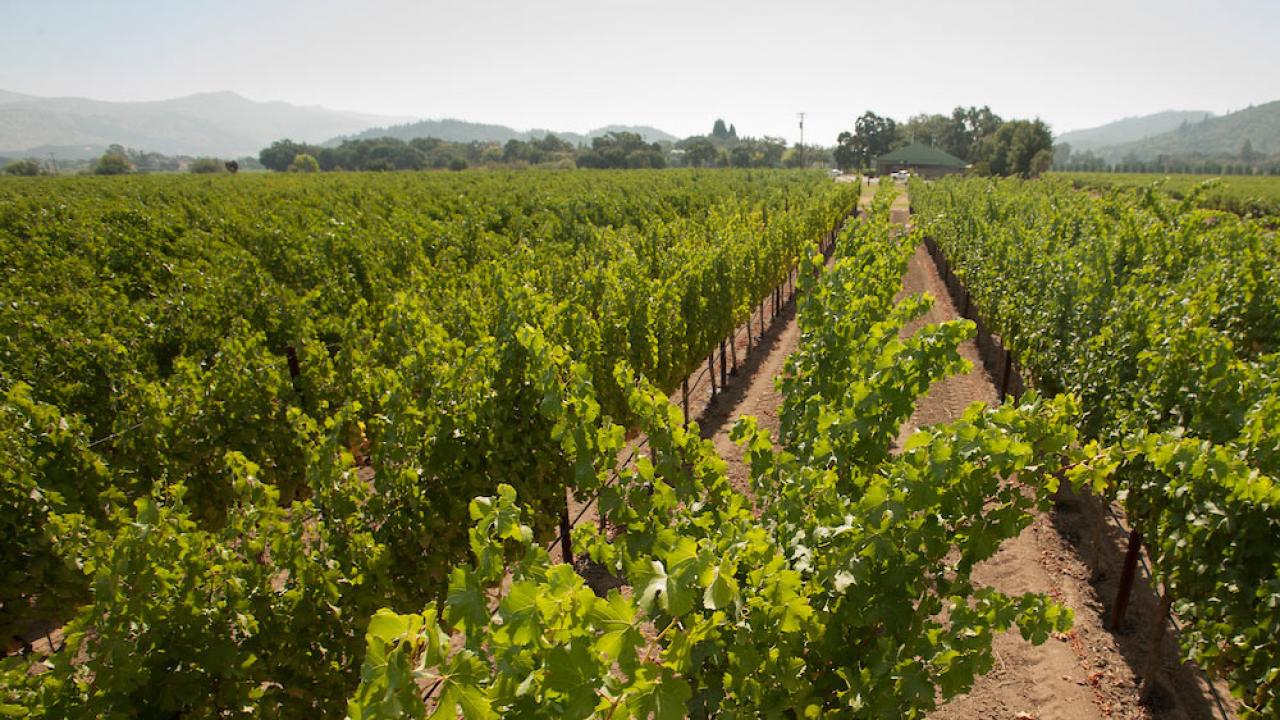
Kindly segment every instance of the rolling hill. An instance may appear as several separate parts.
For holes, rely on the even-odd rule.
[[[168,154],[231,156],[253,155],[276,139],[287,137],[301,141],[317,142],[338,135],[406,119],[295,105],[277,101],[257,102],[230,92],[203,93],[162,101],[113,102],[79,98],[43,98],[0,90],[0,155],[16,156],[54,151],[66,156],[99,154],[107,145],[116,143],[135,148]]]
[[[678,141],[677,137],[656,128],[644,126],[611,125],[592,130],[584,134],[579,133],[538,129],[522,131],[506,126],[471,122],[454,119],[422,120],[422,121],[385,127],[371,128],[350,136],[333,138],[326,145],[335,145],[344,140],[389,137],[405,140],[430,137],[452,142],[493,142],[504,143],[512,139],[527,140],[552,134],[575,145],[589,143],[593,138],[617,131],[633,132],[639,134],[649,142]]]
[[[1103,156],[1113,161],[1130,156],[1146,161],[1161,155],[1178,156],[1202,155],[1207,156],[1238,156],[1245,142],[1249,142],[1254,152],[1264,156],[1280,153],[1280,101],[1274,101],[1196,123],[1188,123],[1168,132],[1127,143],[1112,145],[1104,149]]]
[[[1213,114],[1206,111],[1181,111],[1170,110],[1149,115],[1126,118],[1097,127],[1067,132],[1055,138],[1055,143],[1069,143],[1074,151],[1097,150],[1102,148],[1141,140],[1177,129],[1184,123],[1197,123],[1207,118],[1211,118]]]

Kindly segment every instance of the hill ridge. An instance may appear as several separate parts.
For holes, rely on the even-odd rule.
[[[552,134],[573,144],[587,144],[593,138],[615,131],[634,132],[641,135],[648,142],[676,142],[679,138],[657,128],[641,125],[606,125],[583,133],[536,128],[521,130],[505,125],[470,121],[456,118],[436,118],[367,129],[355,134],[335,137],[327,141],[325,145],[335,145],[345,140],[366,139],[389,137],[404,140],[429,137],[452,142],[496,142],[503,143],[513,139],[524,141]]]

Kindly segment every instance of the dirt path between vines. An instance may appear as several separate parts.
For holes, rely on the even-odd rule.
[[[1110,599],[1122,552],[1123,533],[1106,523],[1100,503],[1062,492],[1050,513],[1036,513],[1032,525],[1003,545],[995,557],[975,568],[974,581],[1012,595],[1030,592],[1045,593],[1075,613],[1075,627],[1037,647],[1022,639],[1016,630],[998,636],[993,644],[997,661],[992,671],[979,679],[970,693],[956,698],[929,715],[939,720],[986,718],[1014,720],[1087,720],[1107,718],[1203,719],[1218,717],[1206,685],[1194,669],[1175,663],[1176,651],[1167,631],[1162,639],[1166,662],[1161,673],[1161,689],[1151,707],[1140,705],[1136,676],[1146,657],[1148,629],[1156,609],[1149,587],[1137,584],[1129,616],[1130,631],[1117,636],[1105,629],[1106,610],[1099,597]],[[921,401],[899,436],[900,443],[918,428],[955,419],[975,400],[994,405],[999,399],[996,384],[984,366],[975,341],[963,343],[960,353],[974,365],[969,373],[939,381]],[[903,331],[905,336],[928,324],[960,319],[960,314],[928,251],[921,245],[909,262],[902,295],[928,292],[935,300],[933,308]],[[894,205],[894,222],[909,222],[905,193]],[[1101,539],[1101,549],[1090,542],[1082,544],[1082,538]]]
[[[1122,556],[1125,534],[1106,519],[1098,502],[1063,493],[1050,513],[1037,513],[1033,523],[1019,537],[1005,543],[997,555],[975,569],[974,580],[1010,594],[1041,591],[1075,612],[1075,628],[1036,647],[1023,640],[1015,629],[995,639],[996,668],[976,682],[974,689],[929,714],[935,719],[1082,720],[1121,718],[1197,720],[1221,717],[1205,683],[1193,669],[1177,663],[1172,637],[1166,632],[1160,690],[1152,708],[1139,704],[1136,670],[1146,658],[1147,629],[1155,609],[1154,595],[1142,580],[1136,583],[1126,631],[1116,636],[1104,628],[1107,612],[1099,597],[1111,599]],[[740,364],[727,385],[712,401],[705,374],[690,397],[690,411],[727,465],[729,479],[741,490],[748,486],[749,469],[738,446],[728,438],[735,420],[748,413],[776,435],[782,398],[774,383],[800,340],[793,301],[782,306],[775,318],[769,306],[765,331],[747,355],[746,334],[739,332],[736,349]],[[975,342],[963,344],[960,351],[975,367],[969,373],[941,381],[922,399],[900,434],[900,442],[918,427],[955,420],[974,400],[995,404],[999,392],[982,362]],[[928,252],[920,247],[909,263],[903,294],[927,292],[936,299],[933,308],[903,331],[910,334],[927,324],[959,319],[960,315]],[[910,219],[905,191],[893,206],[893,221],[906,225]],[[864,183],[861,207],[868,204],[877,186]],[[1218,689],[1230,705],[1224,686]],[[760,336],[757,319],[753,337]]]
[[[688,411],[692,420],[697,423],[701,436],[712,441],[718,454],[727,462],[727,474],[734,488],[749,494],[749,470],[741,447],[729,439],[735,422],[744,415],[754,415],[760,426],[777,437],[782,398],[774,382],[782,372],[787,358],[796,348],[799,340],[794,285],[792,281],[785,284],[776,308],[772,292],[755,308],[748,324],[738,327],[732,345],[725,344],[730,356],[724,361],[727,372],[727,383],[721,384],[721,352],[713,352],[712,377],[705,366],[689,377]],[[598,510],[594,504],[578,502],[570,496],[568,502],[572,523],[598,522]],[[678,389],[670,395],[671,402],[679,408],[682,404],[682,391]],[[619,464],[633,457],[630,445],[619,454]],[[610,583],[591,568],[589,580],[598,583]],[[870,196],[864,184],[860,206],[865,205]],[[564,554],[558,548],[553,548],[553,558],[560,559]],[[644,439],[638,436],[631,444],[641,443]],[[838,181],[847,182],[853,178],[845,177]],[[854,217],[845,222],[857,222]]]
[[[800,333],[796,319],[796,303],[784,305],[775,323],[770,327],[748,362],[739,368],[739,373],[714,403],[708,406],[698,419],[703,437],[712,439],[719,456],[727,462],[727,474],[735,488],[746,491],[749,486],[749,467],[744,458],[743,449],[729,438],[734,422],[743,415],[751,415],[757,418],[759,426],[777,437],[782,396],[776,386],[776,379],[782,374],[787,357],[797,348]],[[864,182],[858,207],[865,208],[869,203],[875,188]]]

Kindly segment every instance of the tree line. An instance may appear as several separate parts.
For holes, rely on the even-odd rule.
[[[1077,151],[1068,143],[1060,143],[1054,147],[1053,170],[1074,172],[1104,172],[1182,174],[1245,175],[1280,175],[1280,152],[1269,155],[1254,149],[1251,141],[1246,139],[1237,153],[1216,155],[1196,154],[1185,155],[1161,154],[1149,159],[1140,158],[1136,153],[1130,152],[1114,163],[1090,150]]]
[[[494,165],[571,167],[605,169],[631,169],[681,167],[709,167],[770,168],[828,165],[831,161],[831,150],[813,146],[789,146],[785,139],[776,137],[739,137],[736,126],[718,118],[709,134],[692,136],[676,142],[648,142],[638,133],[619,131],[593,138],[590,144],[575,145],[552,134],[528,140],[511,139],[505,143],[483,142],[454,142],[433,138],[417,138],[407,141],[390,137],[346,140],[334,146],[321,146],[281,139],[261,151],[258,160],[267,169],[277,171],[353,171],[459,169]]]
[[[7,160],[0,157],[0,164],[6,174],[14,176],[29,176],[75,174],[118,175],[136,173],[166,173],[187,172],[199,174],[236,172],[240,170],[262,170],[255,157],[244,157],[226,160],[207,156],[195,157],[184,155],[171,155],[125,147],[119,144],[113,144],[108,146],[102,155],[95,158],[57,159],[51,156],[46,160],[30,157]]]
[[[1050,127],[1041,120],[1005,120],[987,107],[955,107],[951,114],[923,114],[912,116],[904,124],[869,110],[855,121],[853,130],[840,133],[833,155],[836,163],[842,170],[873,169],[876,158],[911,143],[920,143],[939,148],[970,165],[970,172],[981,175],[1014,175],[1029,177],[1048,170],[1053,163],[1053,142]]]

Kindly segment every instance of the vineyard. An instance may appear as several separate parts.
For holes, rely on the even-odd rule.
[[[1275,235],[1259,222],[1148,192],[1082,193],[1063,181],[952,180],[911,186],[914,231],[889,222],[896,186],[881,182],[869,210],[853,218],[861,187],[808,172],[762,171],[565,172],[35,180],[0,183],[0,248],[5,269],[1,385],[0,628],[14,646],[3,661],[0,713],[22,717],[680,718],[685,717],[923,717],[996,666],[995,637],[1012,628],[1036,646],[1071,631],[1073,612],[1047,592],[1003,593],[973,575],[1069,489],[1123,507],[1137,549],[1146,548],[1165,606],[1181,623],[1184,655],[1231,685],[1246,717],[1280,713],[1278,490],[1280,289]],[[777,432],[747,415],[732,425],[750,472],[740,484],[687,409],[691,379],[724,384],[744,326],[749,353],[771,311],[794,297],[799,338],[778,378]],[[992,332],[1005,349],[1005,403],[969,405],[957,418],[901,433],[917,406],[937,382],[972,369],[960,346]],[[919,325],[933,298],[903,294],[903,274],[921,242],[931,247],[974,319]],[[42,652],[32,648],[29,628],[58,628]],[[568,503],[595,508],[589,522],[571,522]]]
[[[433,715],[479,717],[818,717],[915,717],[968,686],[993,664],[991,638],[1014,625],[1037,644],[1070,625],[1070,614],[1038,593],[1011,597],[970,582],[970,570],[1029,522],[1028,509],[1045,504],[1057,481],[1052,472],[1066,462],[1088,475],[1070,423],[1076,410],[1066,398],[991,409],[975,406],[958,421],[916,435],[898,454],[892,442],[917,399],[934,381],[965,368],[956,346],[974,330],[967,321],[934,326],[901,341],[898,330],[928,307],[927,297],[894,302],[915,238],[890,234],[887,203],[880,202],[865,223],[851,226],[837,243],[833,266],[821,273],[821,254],[806,260],[801,276],[799,320],[803,338],[784,375],[780,434],[773,438],[748,417],[739,421],[732,434],[748,451],[752,479],[747,493],[733,489],[712,446],[687,429],[664,395],[640,381],[629,399],[653,453],[623,473],[601,498],[608,535],[587,524],[574,533],[593,561],[626,577],[633,592],[596,595],[568,566],[555,564],[530,539],[512,489],[473,502],[472,565],[454,570],[447,599],[411,615],[380,611],[371,624],[362,682],[349,707],[351,718],[425,717],[420,682],[425,682]],[[589,387],[571,380],[584,374],[568,365],[555,389],[566,436],[617,438],[616,432],[596,436]],[[612,465],[616,441],[574,445],[600,468]]]
[[[1198,187],[1206,183],[1211,185],[1196,196],[1198,204],[1204,207],[1222,210],[1252,217],[1270,218],[1271,227],[1275,226],[1275,216],[1280,215],[1280,179],[1273,176],[1229,176],[1140,173],[1111,173],[1055,172],[1052,176],[1070,181],[1078,187],[1105,190],[1114,188],[1131,189],[1157,185],[1162,191],[1179,200],[1192,195]]]
[[[539,537],[550,536],[565,505],[565,488],[586,489],[593,474],[564,444],[544,387],[557,359],[521,341],[531,327],[573,359],[603,411],[631,426],[628,385],[614,375],[619,362],[671,391],[792,272],[794,261],[852,211],[859,189],[807,173],[672,172],[401,175],[304,178],[41,180],[4,184],[0,204],[6,314],[0,352],[5,482],[0,623],[7,639],[32,622],[65,624],[66,643],[27,680],[31,655],[5,660],[11,690],[52,716],[206,714],[339,715],[356,683],[368,617],[381,606],[412,610],[446,591],[449,570],[468,554],[468,502],[506,482],[518,491]]]
[[[1132,529],[1127,571],[1131,576],[1140,546],[1145,545],[1163,601],[1185,625],[1179,638],[1185,655],[1210,672],[1228,678],[1245,711],[1269,717],[1280,711],[1280,657],[1275,639],[1280,616],[1280,489],[1276,486],[1280,327],[1280,271],[1275,234],[1257,223],[1225,213],[1197,209],[1195,195],[1176,202],[1152,192],[1117,193],[1099,200],[1074,191],[1067,184],[974,181],[913,186],[912,199],[925,231],[1024,374],[1045,394],[1068,393],[1082,402],[1082,435],[1108,444],[1113,478],[1096,489],[1122,502]]]

